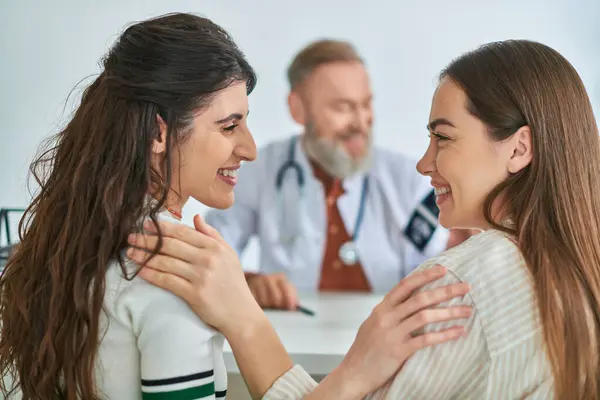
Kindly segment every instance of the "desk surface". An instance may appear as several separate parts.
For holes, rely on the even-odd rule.
[[[363,321],[368,317],[372,310],[382,299],[384,295],[362,294],[313,294],[300,296],[300,304],[305,307],[315,312],[315,316],[309,316],[299,312],[267,311],[267,315],[295,363],[303,366],[311,375],[325,375],[338,365],[354,341],[358,329]],[[229,373],[239,373],[237,366],[230,347],[226,342],[224,348],[225,362]]]

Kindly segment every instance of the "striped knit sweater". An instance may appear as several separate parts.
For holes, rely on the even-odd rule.
[[[172,294],[152,285],[137,277],[130,281],[123,279],[120,265],[116,263],[109,268],[106,280],[105,311],[101,319],[104,328],[101,340],[96,371],[97,386],[102,399],[119,400],[160,400],[215,399],[225,398],[227,386],[227,376],[222,353],[223,337],[200,320],[184,301]],[[161,214],[160,218],[177,222],[167,214]],[[133,271],[138,267],[132,264],[127,266]]]
[[[473,306],[474,311],[469,319],[461,321],[466,327],[468,334],[465,338],[421,350],[408,360],[398,374],[383,387],[368,397],[372,400],[391,399],[490,399],[554,399],[554,382],[543,344],[542,329],[533,289],[533,282],[520,252],[516,245],[501,232],[490,230],[471,238],[464,243],[424,263],[417,270],[422,270],[440,264],[448,268],[448,274],[444,278],[425,287],[424,290],[451,283],[468,282],[471,286],[471,292],[462,298],[454,299],[442,306],[463,304]],[[314,388],[316,384],[300,366],[296,366],[274,383],[264,398],[268,400],[283,399],[300,399]],[[433,324],[427,327],[426,331],[438,331],[459,323],[455,322]]]

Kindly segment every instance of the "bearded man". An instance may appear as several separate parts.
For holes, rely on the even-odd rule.
[[[418,174],[415,161],[400,154],[376,148],[372,144],[373,107],[370,80],[364,62],[350,43],[336,40],[319,40],[308,45],[295,56],[288,69],[290,89],[288,100],[291,117],[305,129],[302,134],[271,143],[259,150],[257,160],[242,167],[236,177],[235,205],[227,210],[213,210],[207,214],[206,221],[217,229],[229,244],[241,255],[253,235],[258,236],[260,245],[260,261],[258,266],[244,266],[248,284],[259,304],[265,308],[295,309],[298,305],[298,292],[333,291],[386,293],[423,261],[469,237],[469,232],[450,232],[438,225],[436,198],[428,179]]]

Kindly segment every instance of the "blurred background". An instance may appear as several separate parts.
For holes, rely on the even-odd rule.
[[[0,207],[25,207],[31,196],[26,184],[28,166],[42,140],[58,131],[68,118],[83,89],[99,71],[98,61],[128,23],[175,11],[192,12],[208,17],[229,30],[259,74],[258,86],[251,96],[249,123],[259,147],[272,139],[285,137],[299,131],[289,115],[286,102],[288,90],[285,71],[293,55],[311,40],[324,37],[347,39],[353,43],[366,60],[375,94],[375,143],[418,159],[428,140],[425,128],[431,99],[439,71],[456,56],[486,42],[514,38],[522,38],[540,41],[555,48],[572,62],[582,77],[592,100],[596,116],[600,115],[600,0],[433,0],[409,1],[307,0],[294,2],[267,0],[240,1],[226,0],[155,0],[133,1],[113,0],[93,1],[59,0],[48,2],[29,0],[2,0],[0,6]],[[206,208],[191,199],[184,211],[184,219],[189,221],[195,213],[204,213]],[[254,263],[258,249],[254,242],[243,256],[246,263]],[[11,226],[17,223],[19,218],[12,218]]]

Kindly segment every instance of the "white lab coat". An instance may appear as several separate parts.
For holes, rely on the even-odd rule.
[[[252,235],[257,235],[260,243],[260,273],[284,273],[300,292],[317,291],[327,230],[325,195],[323,185],[315,178],[299,139],[295,151],[295,159],[303,169],[305,181],[304,201],[299,200],[299,189],[295,172],[291,169],[287,170],[279,198],[275,183],[277,174],[282,164],[288,160],[291,139],[274,142],[260,149],[256,161],[243,165],[238,173],[238,183],[235,188],[235,205],[230,209],[208,211],[206,221],[216,228],[234,249],[241,254]],[[402,155],[379,149],[374,149],[373,165],[368,172],[369,186],[363,219],[356,242],[360,262],[374,292],[386,292],[423,261],[441,252],[446,248],[449,232],[438,225],[436,217],[429,210],[436,211],[429,179],[418,174],[415,162]],[[357,175],[342,181],[345,192],[338,200],[338,207],[348,233],[352,236],[358,212],[364,175]],[[280,238],[289,238],[297,231],[299,223],[303,236],[293,244],[283,243]]]

